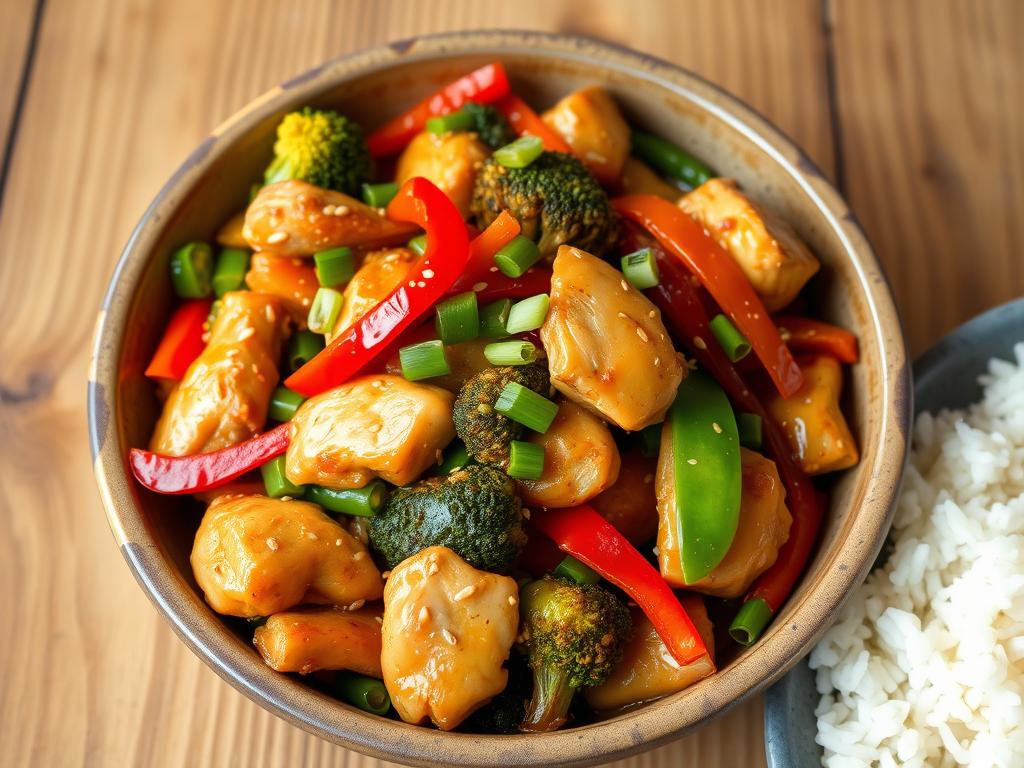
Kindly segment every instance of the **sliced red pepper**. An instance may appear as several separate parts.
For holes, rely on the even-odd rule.
[[[203,492],[225,484],[258,467],[287,450],[290,438],[290,425],[286,423],[241,443],[213,452],[177,457],[158,454],[142,449],[131,449],[129,456],[129,462],[135,477],[141,485],[157,493],[174,495]]]
[[[463,274],[458,278],[452,290],[457,293],[469,290],[478,282],[485,280],[493,274],[491,270],[495,266],[494,255],[521,232],[521,227],[517,219],[504,209],[487,228],[472,239],[470,246],[470,257]]]
[[[791,350],[796,353],[810,352],[815,353],[819,352],[833,356],[841,362],[851,364],[857,363],[859,358],[858,339],[853,333],[840,327],[815,319],[799,316],[776,316],[775,321],[783,338]]]
[[[541,139],[545,150],[572,153],[572,149],[564,139],[544,122],[521,98],[514,94],[509,94],[496,103],[496,107],[505,117],[513,129],[519,136],[532,135]]]
[[[549,269],[542,267],[532,267],[519,278],[510,278],[499,272],[492,273],[480,281],[485,284],[477,291],[478,303],[482,305],[497,300],[505,298],[519,299],[550,292],[552,275]]]
[[[191,300],[184,303],[175,310],[167,324],[162,338],[145,372],[146,377],[180,381],[189,367],[205,348],[204,336],[204,326],[209,316],[212,304],[211,300]]]
[[[562,549],[587,565],[607,580],[624,590],[648,616],[665,645],[679,664],[684,666],[708,654],[705,644],[690,618],[671,589],[658,572],[622,534],[593,508],[586,504],[577,507],[545,510],[532,516],[531,525],[553,540]]]
[[[678,258],[701,282],[724,311],[749,341],[755,353],[765,367],[779,392],[786,398],[798,390],[803,380],[801,371],[760,299],[738,265],[705,231],[702,227],[675,205],[657,196],[637,194],[612,199],[613,206],[624,217],[639,224],[654,236],[668,253]]]
[[[317,355],[285,381],[284,385],[308,398],[344,383],[358,373],[389,347],[390,343],[424,314],[448,291],[465,269],[469,256],[469,242],[465,226],[460,214],[445,193],[425,178],[418,177],[408,180],[387,207],[387,216],[393,220],[414,222],[426,231],[427,245],[424,253],[408,273],[408,279]]]
[[[372,155],[382,157],[398,153],[422,130],[430,117],[443,115],[459,109],[468,102],[491,103],[505,96],[510,91],[505,67],[498,61],[484,66],[452,82],[426,98],[407,112],[391,120],[371,133],[367,140],[367,145]]]

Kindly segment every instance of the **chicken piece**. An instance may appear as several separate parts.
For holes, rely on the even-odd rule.
[[[664,579],[674,587],[683,587],[721,598],[735,598],[743,595],[758,576],[774,564],[779,550],[787,540],[792,519],[785,502],[785,490],[774,462],[754,451],[741,447],[741,501],[737,530],[731,546],[723,559],[707,576],[691,584],[685,584],[680,558],[680,541],[676,511],[671,431],[667,423],[662,434],[656,482],[659,517],[657,546],[660,570]]]
[[[471,378],[485,369],[493,367],[484,354],[484,348],[495,339],[482,338],[445,346],[446,357],[451,370],[450,374],[431,378],[429,383],[443,388],[457,395],[464,384]],[[385,369],[388,374],[401,375],[401,364],[397,350],[387,362]],[[424,340],[437,337],[424,336]]]
[[[288,180],[263,187],[247,209],[242,233],[249,246],[254,250],[286,255],[308,256],[320,251],[342,246],[382,246],[405,242],[419,230],[414,224],[391,221],[376,210],[349,196],[333,190],[323,189],[301,181]]]
[[[583,690],[587,703],[603,716],[616,715],[640,705],[679,691],[715,672],[713,628],[702,598],[693,594],[680,596],[680,600],[708,648],[709,654],[683,667],[673,658],[648,617],[637,607],[631,608],[633,631],[623,650],[623,657],[603,684]]]
[[[673,347],[657,308],[609,264],[579,249],[562,245],[554,261],[549,313],[539,333],[547,354],[552,385],[570,399],[594,411],[625,430],[635,431],[662,420],[685,374],[680,356]]]
[[[395,180],[401,184],[414,177],[421,176],[427,178],[445,192],[464,218],[468,217],[475,178],[479,166],[490,154],[490,150],[472,132],[452,132],[439,135],[427,132],[421,132],[413,138],[398,160]]]
[[[427,718],[445,732],[456,727],[471,713],[505,688],[508,674],[504,666],[518,629],[517,585],[513,579],[474,569],[447,547],[430,547],[407,559],[391,572],[384,593],[383,651],[381,660],[384,681],[396,710],[404,721],[415,724]]]
[[[638,447],[621,454],[621,465],[617,480],[609,487],[590,501],[591,506],[613,525],[633,546],[640,546],[653,540],[657,532],[658,522],[654,480],[656,468],[656,459],[645,456]]]
[[[265,496],[219,496],[208,507],[197,531],[191,556],[193,573],[209,604],[218,613],[240,617],[269,616],[302,603],[318,603],[344,606],[377,599],[383,594],[383,580],[365,546],[314,504],[301,501],[272,499]]]
[[[385,298],[404,281],[408,273],[419,257],[410,248],[400,247],[369,252],[364,258],[362,264],[344,290],[344,303],[333,330],[327,334],[327,344],[334,340]]]
[[[263,252],[256,252],[251,256],[250,267],[245,278],[250,290],[260,293],[279,297],[288,314],[299,328],[305,328],[310,306],[317,292],[319,285],[314,266],[310,260],[297,257],[278,256]]]
[[[542,115],[543,121],[564,139],[576,154],[603,184],[613,185],[618,181],[631,146],[630,129],[613,98],[602,87],[592,86],[576,91],[566,96]]]
[[[382,650],[381,611],[380,607],[367,607],[355,610],[322,609],[282,612],[269,617],[265,624],[255,630],[253,641],[268,666],[279,672],[294,672],[305,674],[321,670],[349,670],[380,679],[382,675],[380,658]]]
[[[770,312],[778,311],[790,303],[820,267],[819,262],[787,222],[747,198],[732,180],[714,178],[679,199],[679,207],[705,227],[711,236],[739,265]]]
[[[455,435],[452,413],[454,398],[451,393],[440,388],[389,375],[375,375],[357,378],[305,401],[291,420],[291,438],[286,457],[286,475],[290,481],[299,485],[310,483],[334,489],[360,488],[378,476],[395,485],[409,484],[436,462],[438,455]]]
[[[181,456],[213,451],[247,440],[263,427],[271,394],[278,381],[277,363],[283,339],[286,316],[278,297],[246,291],[224,293],[207,346],[186,372],[181,382],[175,386],[165,403],[150,443],[150,450],[161,454]]]
[[[783,398],[773,389],[763,388],[762,397],[769,414],[782,427],[794,455],[798,457],[802,469],[811,476],[844,469],[855,466],[859,459],[857,446],[840,407],[840,398],[842,386],[842,372],[840,363],[832,356],[820,355],[799,360],[804,378],[803,386],[789,398]]]
[[[652,194],[663,198],[673,203],[677,202],[684,193],[678,188],[673,186],[664,180],[654,171],[642,161],[632,156],[626,159],[619,182],[619,186],[623,194]]]
[[[570,401],[562,401],[559,405],[558,414],[545,434],[532,433],[527,440],[543,447],[545,451],[543,474],[538,480],[519,480],[518,484],[523,503],[553,508],[570,507],[586,502],[613,484],[619,475],[620,459],[618,450],[610,431],[603,421],[591,412]]]
[[[233,216],[224,223],[218,231],[216,236],[216,240],[219,245],[225,248],[234,248],[247,249],[250,247],[242,234],[246,212],[242,211]]]

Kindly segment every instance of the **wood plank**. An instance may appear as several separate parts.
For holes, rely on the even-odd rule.
[[[739,93],[803,143],[822,166],[832,168],[818,0],[795,2],[784,17],[742,0],[693,2],[681,12],[670,0],[645,3],[641,14],[625,3],[541,0],[501,5],[459,0],[431,3],[362,3],[178,0],[48,0],[0,231],[0,356],[0,621],[19,628],[0,649],[0,739],[9,765],[381,765],[316,739],[274,718],[223,683],[185,648],[156,616],[123,564],[101,514],[87,454],[82,392],[94,312],[119,248],[163,180],[213,125],[268,87],[326,58],[391,39],[447,28],[523,26],[596,35],[675,60]],[[754,700],[694,736],[622,765],[662,767],[688,760],[710,766],[763,765],[760,702]]]
[[[918,354],[937,338],[976,313],[1024,293],[1024,51],[1024,4],[1011,0],[993,0],[984,3],[868,0],[838,0],[832,5],[838,109],[850,202],[874,243],[889,275],[901,310],[912,352]]]
[[[0,26],[0,161],[7,145],[12,127],[18,94],[27,60],[30,44],[33,20],[36,3],[29,0],[6,0],[0,6],[3,22]]]

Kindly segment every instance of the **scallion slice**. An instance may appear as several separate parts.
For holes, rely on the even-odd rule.
[[[729,635],[739,644],[745,646],[751,646],[759,637],[771,620],[773,615],[771,609],[763,598],[754,598],[744,603],[729,627]]]
[[[549,304],[549,296],[545,294],[539,294],[515,303],[511,308],[505,330],[511,335],[537,329],[543,325],[547,315]]]
[[[736,414],[738,434],[741,445],[753,449],[760,449],[763,439],[762,430],[762,419],[758,414],[745,412]]]
[[[219,298],[228,292],[243,289],[245,285],[245,279],[249,266],[250,254],[247,250],[235,248],[224,248],[218,256],[212,279],[212,285],[215,295]]]
[[[427,132],[438,135],[450,132],[470,130],[474,124],[473,116],[468,112],[464,110],[460,110],[440,116],[428,118],[425,125]]]
[[[554,575],[563,577],[581,585],[591,585],[596,584],[601,581],[601,576],[589,567],[570,555],[564,558],[553,571]]]
[[[267,495],[273,498],[280,498],[285,496],[296,497],[303,496],[304,488],[293,483],[286,477],[286,456],[279,456],[260,466],[260,470]]]
[[[304,402],[305,398],[293,390],[280,386],[272,392],[268,410],[268,417],[274,421],[283,422],[291,420],[300,405]]]
[[[408,241],[407,246],[409,248],[418,255],[421,256],[425,253],[427,242],[425,233],[412,238]]]
[[[537,359],[538,354],[536,346],[528,341],[513,340],[488,344],[484,349],[484,355],[488,362],[496,366],[505,366],[526,365],[532,363]]]
[[[500,338],[508,335],[506,328],[513,300],[505,298],[492,302],[479,309],[480,321],[480,336],[488,338]]]
[[[543,144],[541,138],[531,135],[526,135],[494,151],[493,156],[496,162],[508,168],[519,169],[527,167],[543,153]]]
[[[520,234],[504,246],[494,255],[494,263],[505,276],[516,278],[521,276],[540,259],[540,252],[536,244],[530,239]]]
[[[333,330],[341,311],[344,301],[343,295],[335,289],[324,287],[320,287],[314,297],[307,319],[307,324],[310,331],[320,334],[328,334]]]
[[[720,346],[732,362],[737,362],[751,352],[751,345],[745,337],[724,314],[718,314],[709,323],[710,328]]]
[[[464,444],[457,440],[448,446],[442,461],[436,468],[436,474],[440,476],[444,476],[464,467],[468,465],[472,460]]]
[[[386,207],[395,196],[400,188],[398,182],[385,182],[387,183],[374,184],[364,183],[361,189],[363,202],[372,207],[379,208]]]
[[[658,285],[660,279],[654,255],[650,248],[644,248],[624,256],[621,260],[621,268],[624,276],[632,285],[640,290],[651,288]]]
[[[320,285],[326,287],[333,287],[350,281],[356,270],[354,257],[351,248],[343,246],[314,254],[315,272]]]
[[[480,320],[476,292],[468,291],[436,304],[436,330],[442,341],[446,344],[456,344],[474,339],[478,336],[480,329]]]
[[[444,345],[441,340],[431,340],[403,347],[399,351],[399,357],[403,376],[408,380],[413,381],[450,374],[451,370],[448,362]]]
[[[510,444],[509,463],[507,471],[509,476],[518,479],[539,480],[543,473],[545,452],[543,446],[523,441],[513,440]]]
[[[294,333],[289,341],[286,353],[286,361],[289,373],[293,373],[312,359],[324,349],[324,337],[313,332],[307,330]]]
[[[375,515],[382,509],[387,498],[387,486],[382,480],[374,480],[362,488],[346,489],[339,490],[326,488],[319,486],[307,486],[304,495],[304,499],[315,503],[332,512],[361,517],[371,517]]]
[[[177,295],[183,298],[205,298],[210,296],[213,289],[212,284],[213,260],[212,249],[208,244],[201,242],[192,242],[183,246],[173,253],[170,260],[170,268],[172,284]]]
[[[505,386],[496,401],[494,407],[496,411],[538,433],[546,433],[558,412],[558,407],[556,403],[529,389],[516,382],[509,382]]]

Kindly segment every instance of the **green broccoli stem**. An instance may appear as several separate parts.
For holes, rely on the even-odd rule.
[[[565,723],[568,718],[568,711],[577,688],[569,684],[567,671],[563,668],[553,665],[543,665],[533,671],[534,684],[532,697],[527,707],[525,716],[520,730],[527,732],[545,732],[555,730]]]

